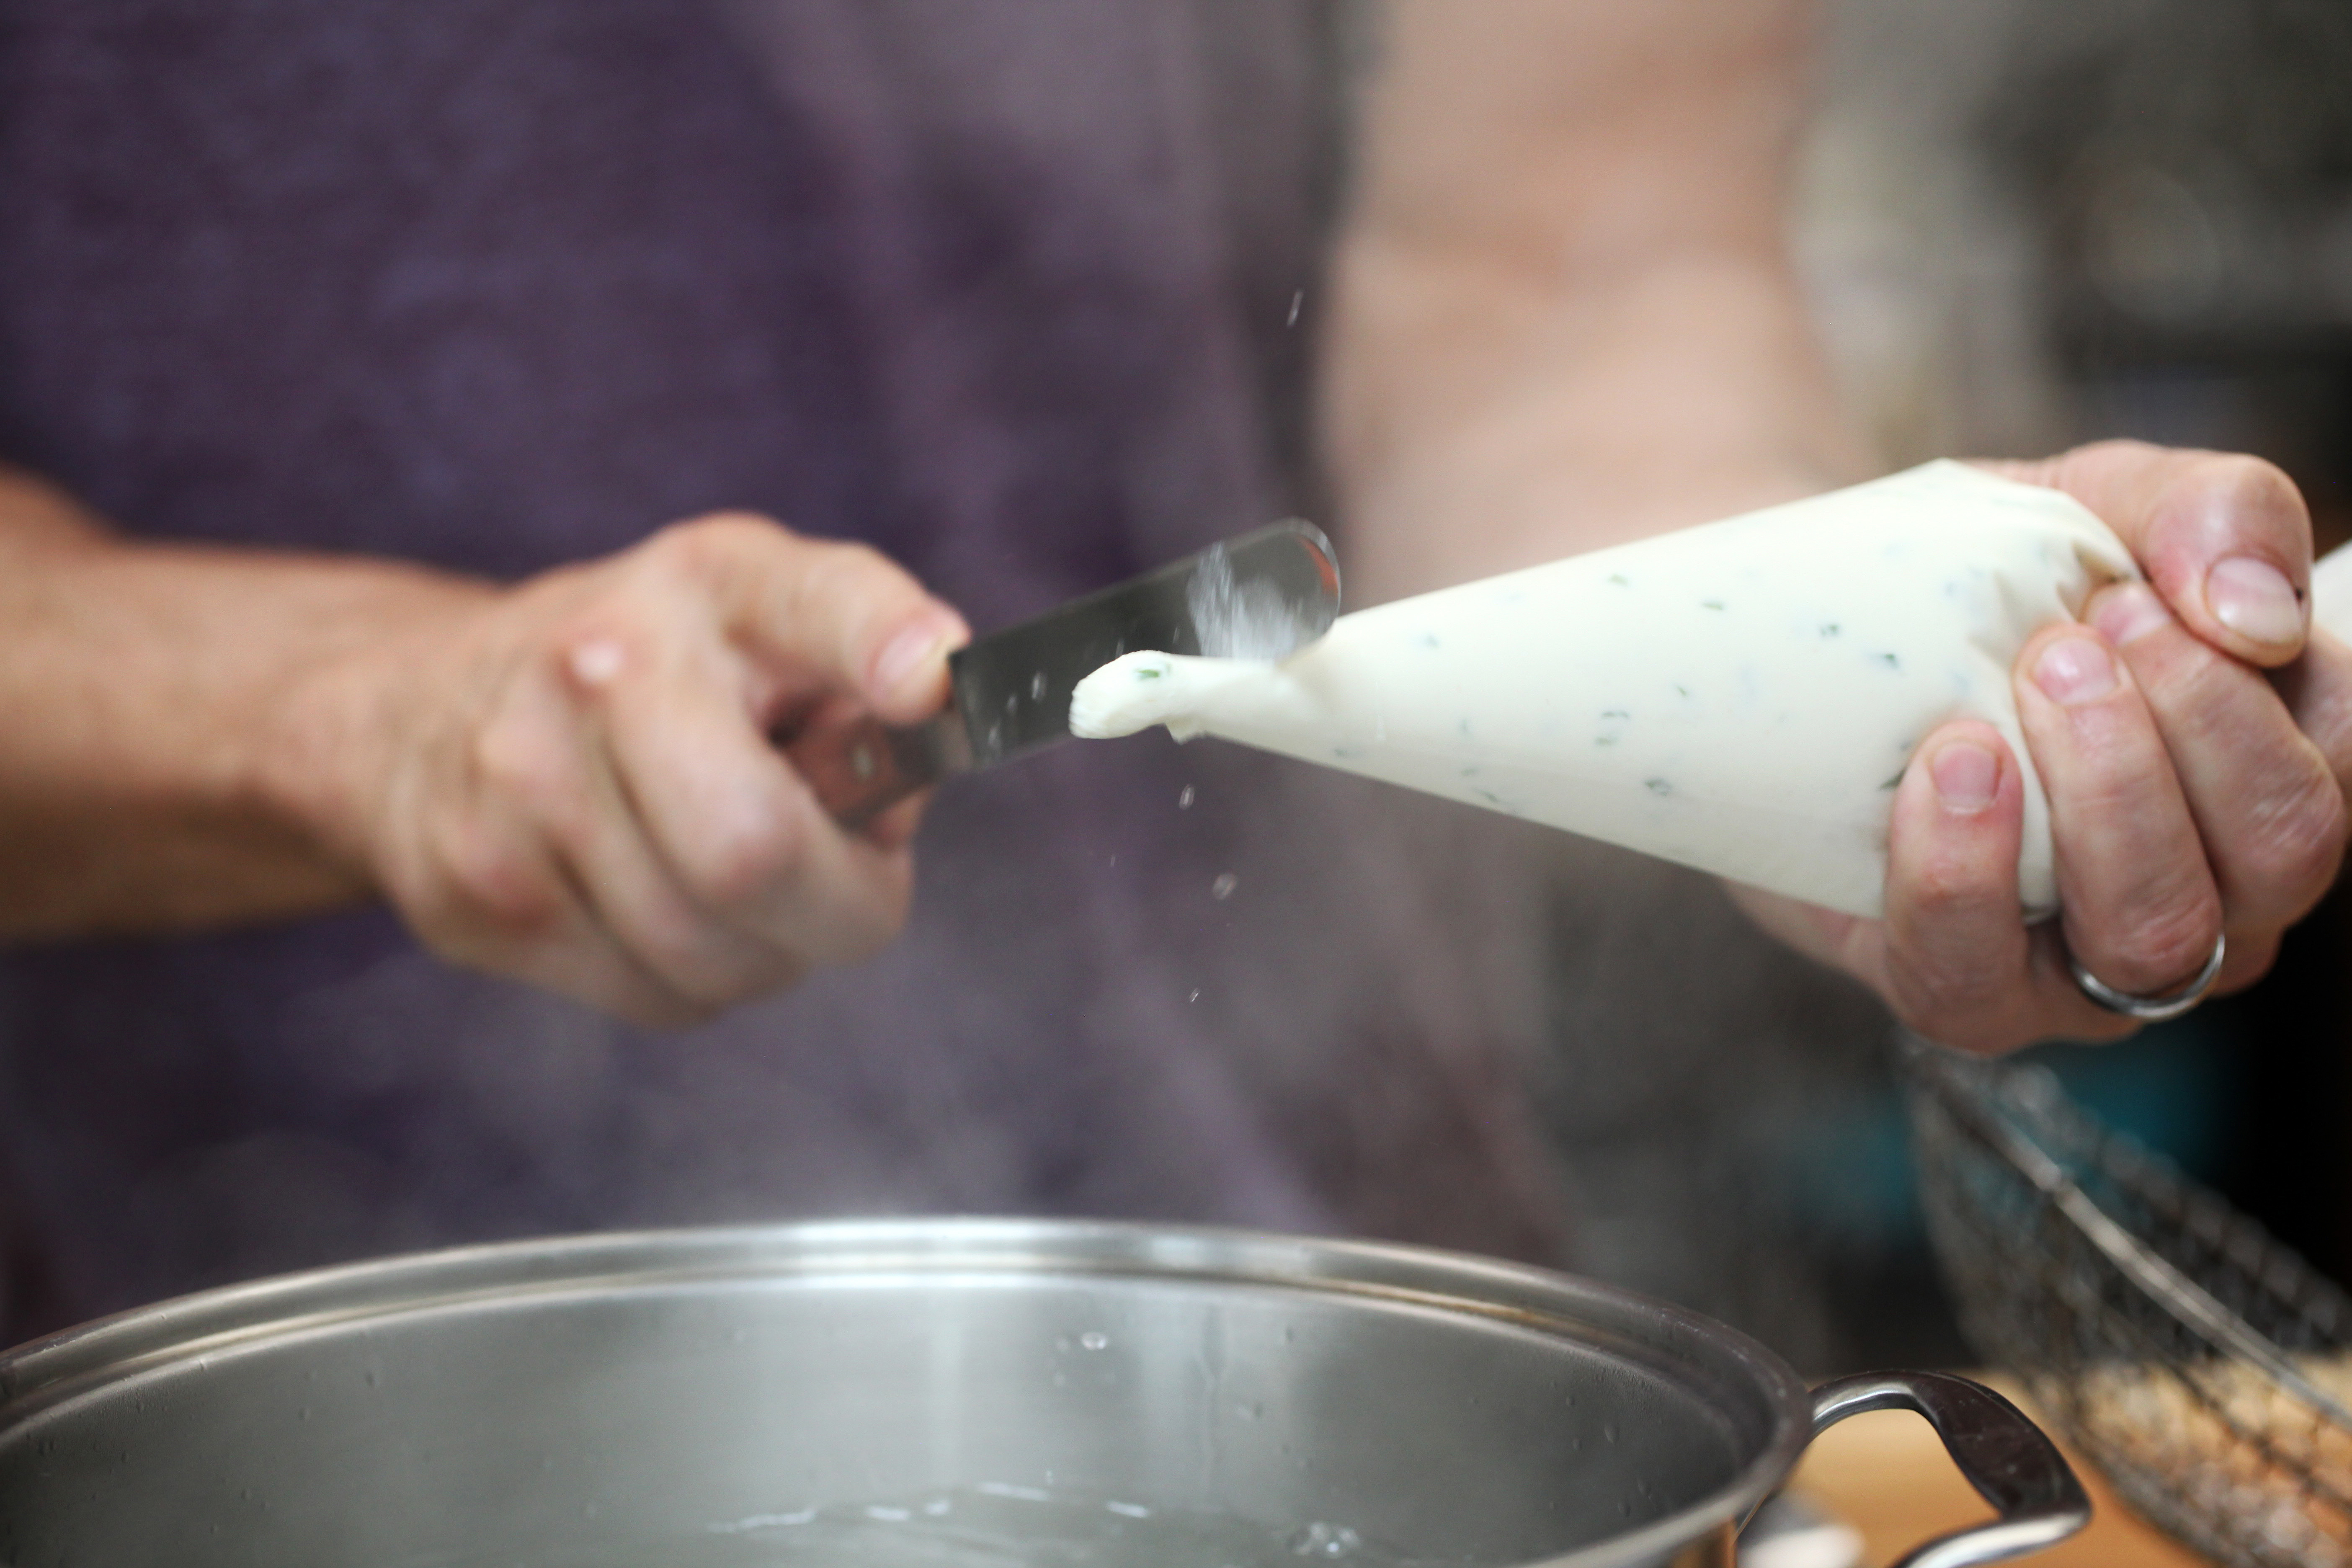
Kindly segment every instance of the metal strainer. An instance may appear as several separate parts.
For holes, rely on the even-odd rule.
[[[2021,1380],[2042,1417],[2105,1473],[2119,1495],[2151,1521],[2221,1563],[2247,1565],[2347,1565],[2352,1550],[2352,1300],[2231,1206],[2126,1136],[2102,1126],[2072,1103],[2047,1068],[1979,1061],[1906,1037],[1903,1047],[1927,1224],[1967,1334],[1979,1353]]]

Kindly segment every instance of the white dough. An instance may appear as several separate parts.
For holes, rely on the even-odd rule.
[[[1133,653],[1097,670],[1078,686],[1070,714],[1075,733],[1103,738],[1163,723],[1181,740],[1205,733],[1520,816],[1858,915],[1879,914],[1892,790],[1920,740],[1947,719],[1975,716],[2000,730],[2025,772],[2026,812],[2020,891],[2029,914],[2048,913],[2057,903],[2046,802],[2020,731],[2011,680],[2015,656],[2036,629],[2076,616],[2098,584],[2139,575],[2128,552],[2106,527],[2069,496],[1940,461],[1865,485],[1347,615],[1323,637],[1280,664]]]

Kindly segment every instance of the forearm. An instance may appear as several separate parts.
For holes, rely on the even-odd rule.
[[[296,693],[341,652],[389,635],[414,635],[487,588],[398,565],[126,542],[47,486],[0,471],[0,938],[15,939],[191,928],[301,915],[368,895],[367,871],[303,809],[301,781],[331,738],[297,719]]]
[[[1416,0],[1396,6],[1363,124],[1364,170],[1338,254],[1324,394],[1328,453],[1349,517],[1353,583],[1382,598],[1800,495],[1855,476],[1866,466],[1833,399],[1780,238],[1787,149],[1801,117],[1804,7],[1774,0],[1717,7],[1687,19],[1654,8],[1517,0]]]

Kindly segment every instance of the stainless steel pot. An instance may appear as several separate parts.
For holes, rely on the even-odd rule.
[[[1781,1481],[1814,1430],[1864,1408],[1919,1409],[2001,1518],[1914,1553],[1912,1563],[1953,1568],[2036,1549],[2078,1529],[2089,1508],[2061,1457],[2020,1413],[1975,1384],[1927,1373],[1843,1379],[1811,1393],[1769,1352],[1696,1315],[1560,1275],[1433,1251],[1218,1231],[1027,1221],[902,1221],[599,1237],[457,1250],[261,1281],[139,1310],[0,1355],[0,1565],[332,1565],[1279,1562],[1350,1557],[1373,1563],[1728,1564],[1737,1525]]]

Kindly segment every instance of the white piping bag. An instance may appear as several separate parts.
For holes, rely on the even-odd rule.
[[[1180,741],[1208,734],[1521,816],[1856,915],[1879,915],[1893,790],[1918,742],[1943,721],[1970,716],[1998,727],[2023,770],[2026,801],[2020,895],[2030,918],[2057,907],[2048,806],[2018,723],[2011,671],[2021,646],[2042,626],[2077,617],[2097,586],[2140,575],[2121,541],[2072,497],[1943,460],[1860,486],[1342,616],[1320,639],[1278,664],[1139,653],[1111,662],[1079,683],[1071,709],[1072,732],[1102,739],[1163,723]],[[2352,611],[2352,559],[2338,552],[2314,578],[2321,610]]]

